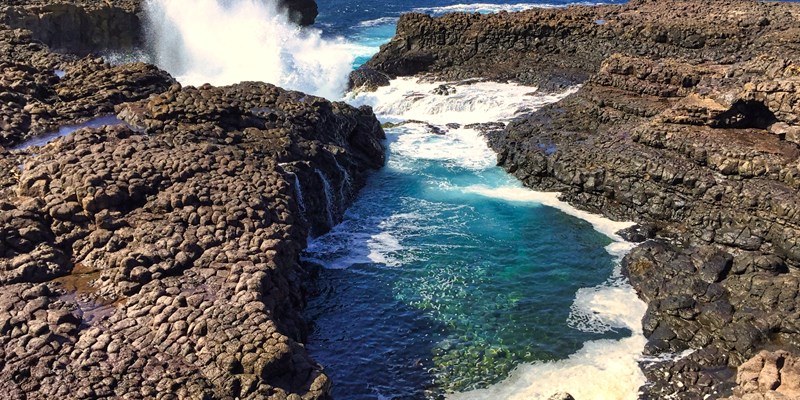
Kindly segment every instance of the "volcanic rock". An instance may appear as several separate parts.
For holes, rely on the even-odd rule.
[[[562,192],[562,199],[584,209],[622,220],[633,220],[646,229],[622,232],[630,239],[644,242],[624,259],[624,271],[648,307],[643,323],[648,355],[678,354],[688,349],[701,349],[677,361],[670,357],[659,363],[642,363],[649,381],[641,396],[647,399],[673,398],[688,399],[727,396],[735,384],[733,369],[765,349],[796,348],[800,343],[798,281],[800,270],[800,176],[799,39],[800,8],[797,4],[744,1],[632,1],[622,5],[535,10],[487,15],[458,13],[435,18],[413,13],[400,18],[396,35],[366,66],[393,77],[410,75],[450,82],[472,77],[537,85],[544,91],[560,91],[571,85],[583,84],[573,95],[484,134],[498,155],[498,163],[532,189]]]
[[[308,234],[322,234],[340,219],[371,171],[384,163],[383,132],[373,112],[261,83],[249,82],[227,87],[181,87],[167,74],[147,64],[110,65],[96,58],[77,59],[51,52],[27,30],[0,28],[0,47],[7,56],[2,62],[3,108],[0,154],[0,389],[6,398],[214,398],[329,399],[330,380],[303,348],[307,326],[302,316],[308,273],[298,262]],[[33,150],[9,150],[28,137],[111,112],[126,123],[80,130]]]

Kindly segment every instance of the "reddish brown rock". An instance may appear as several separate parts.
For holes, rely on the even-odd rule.
[[[739,367],[736,379],[738,386],[734,391],[734,395],[727,400],[764,400],[768,399],[781,400],[787,400],[800,398],[800,359],[797,355],[782,351],[769,352],[762,351]]]

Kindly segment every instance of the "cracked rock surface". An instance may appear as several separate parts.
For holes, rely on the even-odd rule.
[[[53,54],[28,31],[0,27],[0,46],[8,56],[2,60],[2,137],[0,141],[0,391],[9,399],[79,398],[328,399],[330,380],[303,347],[307,326],[301,315],[309,272],[299,266],[299,255],[309,234],[321,234],[338,221],[372,170],[384,164],[383,132],[372,111],[255,82],[225,87],[183,88],[164,72],[145,64],[111,66],[99,59]],[[41,147],[11,150],[25,139],[109,113],[120,120],[98,128],[83,128]],[[326,184],[337,190],[325,193]]]

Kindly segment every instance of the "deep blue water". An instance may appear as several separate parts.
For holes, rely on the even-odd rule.
[[[444,166],[439,162],[394,155],[389,149],[390,166],[374,175],[342,225],[313,244],[309,256],[326,265],[345,269],[322,269],[318,280],[319,292],[307,309],[315,331],[308,345],[312,355],[328,368],[335,384],[334,396],[345,399],[420,398],[426,393],[481,387],[504,378],[513,367],[525,361],[562,359],[577,351],[585,341],[617,334],[598,335],[567,327],[567,321],[577,289],[601,284],[611,275],[612,257],[603,249],[611,240],[593,230],[590,224],[552,208],[529,203],[516,203],[448,190],[446,183],[465,188],[472,184],[506,185],[503,171],[495,168],[481,171]],[[374,258],[385,262],[374,262],[364,256],[372,252]],[[392,139],[403,132],[389,132]]]

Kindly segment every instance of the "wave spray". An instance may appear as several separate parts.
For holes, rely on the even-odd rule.
[[[204,84],[225,85],[245,81],[263,81],[289,89],[301,91],[333,99],[341,98],[354,59],[353,46],[342,39],[327,39],[322,37],[320,31],[310,28],[300,28],[289,21],[287,15],[279,11],[273,0],[148,0],[145,5],[146,15],[146,34],[157,65],[171,73],[183,84],[192,85]]]

